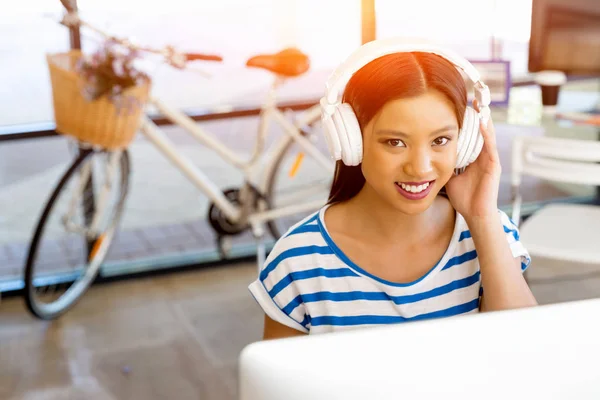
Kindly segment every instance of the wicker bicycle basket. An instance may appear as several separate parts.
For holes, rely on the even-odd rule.
[[[82,93],[84,84],[83,80],[76,71],[76,64],[83,54],[76,49],[65,53],[47,54],[47,61],[51,80],[54,114],[57,132],[75,138],[79,141],[106,149],[113,150],[127,147],[134,137],[140,125],[141,119],[150,91],[150,81],[126,89],[122,92],[124,97],[133,96],[138,105],[127,110],[118,107],[105,95],[93,101],[86,99]]]

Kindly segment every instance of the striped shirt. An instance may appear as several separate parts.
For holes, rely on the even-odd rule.
[[[371,274],[352,262],[331,239],[324,222],[325,206],[292,227],[276,243],[266,260],[257,279],[248,286],[251,294],[266,314],[277,322],[305,333],[315,334],[355,328],[451,316],[478,312],[482,292],[479,262],[471,234],[462,215],[456,213],[455,226],[449,246],[441,259],[424,276],[410,283],[398,283],[387,281]],[[531,260],[529,254],[520,241],[518,229],[510,218],[498,209],[513,257],[520,257],[523,272],[529,265]]]

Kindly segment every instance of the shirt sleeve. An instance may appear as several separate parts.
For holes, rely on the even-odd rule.
[[[531,262],[531,258],[528,251],[520,240],[520,236],[519,231],[516,225],[512,219],[503,211],[499,210],[500,215],[504,231],[512,253],[515,258],[520,256],[521,262],[521,270],[524,271],[528,268]]]
[[[310,318],[307,314],[306,308],[302,300],[302,296],[293,278],[294,274],[289,261],[290,252],[276,245],[267,258],[263,266],[257,279],[249,285],[249,290],[255,300],[266,314],[272,319],[282,324],[304,333],[309,333],[309,324]]]

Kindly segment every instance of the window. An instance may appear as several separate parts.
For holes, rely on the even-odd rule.
[[[531,19],[531,0],[424,0],[413,2],[400,2],[392,0],[376,0],[377,38],[396,36],[402,36],[428,39],[449,47],[468,59],[479,60],[492,60],[492,38],[496,39],[496,51],[500,59],[511,61],[511,71],[515,79],[527,75],[527,58]]]

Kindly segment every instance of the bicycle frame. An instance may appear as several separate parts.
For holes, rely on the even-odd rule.
[[[250,159],[246,161],[206,130],[202,128],[192,119],[182,112],[167,105],[155,97],[151,97],[149,101],[167,118],[171,120],[174,124],[184,128],[196,139],[217,153],[228,163],[242,172],[246,181],[264,191],[264,184],[254,185],[255,176],[262,160],[264,142],[271,120],[279,124],[285,134],[275,145],[274,154],[278,154],[293,140],[309,155],[313,157],[320,165],[332,174],[334,165],[330,159],[323,155],[309,139],[301,134],[301,127],[308,125],[320,118],[320,110],[318,104],[305,111],[295,124],[291,123],[277,107],[276,100],[276,90],[283,80],[276,79],[260,112],[260,125],[255,147]],[[142,133],[219,208],[231,222],[238,222],[243,218],[248,217],[252,223],[259,223],[298,213],[316,209],[323,205],[322,201],[307,203],[298,198],[298,202],[286,207],[253,213],[249,216],[243,215],[242,207],[230,201],[213,181],[187,157],[181,154],[160,128],[144,115],[142,122]],[[269,176],[274,163],[268,163],[264,176]]]
[[[55,188],[36,227],[27,258],[25,273],[25,289],[27,306],[36,316],[46,319],[54,318],[67,310],[83,295],[98,274],[112,242],[123,211],[129,185],[129,153],[126,149],[111,150],[88,143],[79,142],[74,136],[68,141],[74,144],[78,154]],[[265,261],[264,223],[286,216],[320,208],[325,199],[310,201],[307,191],[291,188],[276,173],[286,165],[291,143],[299,145],[299,156],[309,155],[316,165],[311,163],[307,172],[330,173],[322,182],[328,182],[333,175],[334,163],[322,154],[310,140],[305,128],[320,119],[320,105],[316,104],[291,122],[277,106],[275,92],[284,79],[277,77],[260,112],[260,122],[254,150],[247,161],[181,111],[171,107],[155,97],[150,97],[149,102],[174,124],[185,129],[195,138],[244,175],[243,186],[234,192],[236,198],[230,200],[212,180],[174,145],[163,131],[144,113],[141,119],[141,131],[164,156],[213,202],[208,218],[218,234],[218,247],[222,254],[228,238],[220,233],[237,233],[251,227],[257,242],[257,258],[259,269]],[[88,258],[83,264],[83,276],[77,277],[72,269],[57,276],[56,271],[51,271],[52,277],[34,278],[33,273],[43,233],[52,210],[62,211],[62,205],[55,206],[58,195],[71,192],[72,196],[67,202],[67,210],[62,216],[62,222],[66,230],[83,235]],[[181,53],[168,46],[162,49],[147,48],[136,46],[127,39],[118,39],[79,19],[76,8],[72,9],[65,4],[68,12],[60,22],[71,29],[83,26],[130,49],[159,55],[170,64],[178,68],[186,68],[187,62],[195,60],[220,60],[222,57],[197,53]],[[39,302],[35,293],[40,285],[56,285],[64,282],[74,283],[65,293],[51,303]],[[270,122],[278,124],[284,133],[268,150],[264,149]],[[278,204],[284,190],[291,194],[292,204],[273,209],[268,199]],[[109,215],[108,224],[103,228],[103,218],[110,206],[111,194],[118,194],[114,215]],[[321,192],[328,184],[310,182],[308,192]],[[290,177],[294,177],[303,158],[298,157],[290,170]],[[278,236],[281,228],[269,226],[274,236]],[[73,190],[63,190],[67,182],[74,182]],[[118,188],[114,182],[118,176],[124,179]],[[214,216],[215,206],[221,214]],[[263,206],[270,207],[268,211],[262,211]],[[75,221],[81,216],[82,211],[82,222]],[[225,224],[233,225],[229,231]],[[97,174],[105,171],[105,177]],[[300,176],[296,182],[304,182]]]

